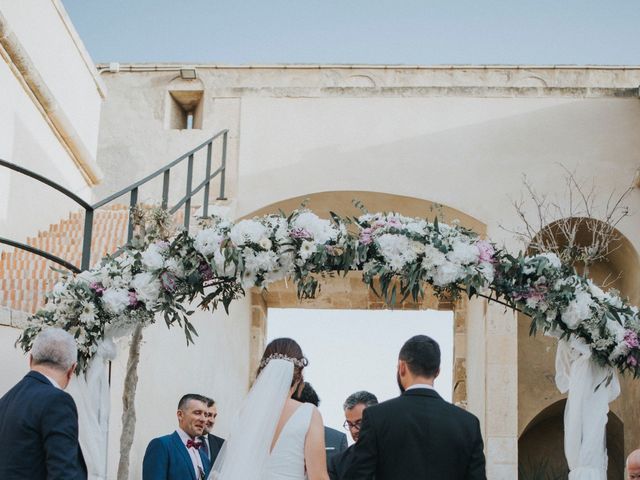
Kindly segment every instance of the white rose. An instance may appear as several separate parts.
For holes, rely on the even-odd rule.
[[[161,253],[159,248],[154,244],[150,244],[144,252],[142,253],[141,258],[142,264],[149,270],[161,270],[164,266],[164,259]]]
[[[306,241],[303,241],[300,248],[299,253],[300,258],[306,261],[309,257],[310,257],[317,251],[317,247],[315,243],[310,241],[304,240]]]
[[[229,236],[233,243],[238,246],[244,245],[247,243],[252,243],[256,244],[263,238],[268,235],[266,227],[256,220],[242,220],[232,227],[230,231]]]
[[[434,284],[442,287],[455,282],[459,280],[464,274],[464,270],[457,264],[447,261],[436,268],[436,271],[433,277]]]
[[[571,301],[561,316],[562,320],[567,326],[568,328],[573,330],[577,328],[580,323],[592,316],[591,307],[593,305],[593,301],[590,295],[583,291],[577,291],[575,300]]]
[[[305,211],[296,216],[292,221],[291,226],[294,229],[300,229],[305,230],[310,233],[314,240],[319,244],[323,244],[336,239],[338,235],[338,230],[334,228],[329,220],[321,219],[314,213]]]
[[[160,293],[161,285],[160,281],[152,273],[144,272],[136,275],[131,282],[131,287],[135,288],[137,299],[140,301],[144,302],[148,310],[154,309]]]
[[[432,270],[439,266],[443,264],[447,261],[445,254],[436,248],[431,245],[425,245],[425,255],[422,261],[422,268],[426,271],[432,276]]]
[[[114,315],[119,315],[126,309],[129,304],[129,292],[125,289],[112,289],[108,288],[103,294],[101,298],[102,304],[106,311]]]
[[[194,248],[205,257],[209,257],[220,248],[223,238],[216,230],[210,228],[201,230],[198,232],[194,241]]]
[[[480,253],[477,247],[460,240],[455,240],[452,245],[452,251],[447,254],[448,261],[462,265],[466,265],[479,262],[478,261]]]

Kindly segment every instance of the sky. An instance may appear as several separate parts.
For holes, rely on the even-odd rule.
[[[146,62],[211,63],[236,65],[289,63],[423,65],[450,64],[523,64],[532,65],[569,64],[640,65],[640,44],[637,33],[640,22],[640,0],[273,0],[63,0],[64,5],[95,62]]]
[[[267,341],[280,337],[290,337],[299,342],[310,365],[304,369],[305,380],[311,383],[321,400],[320,409],[325,425],[341,430],[344,419],[342,405],[347,396],[359,390],[366,390],[377,395],[379,402],[399,395],[396,377],[397,355],[405,341],[417,334],[429,335],[440,344],[442,358],[440,375],[435,382],[435,388],[443,398],[450,401],[452,396],[453,348],[453,312],[428,310],[419,311],[401,310],[348,310],[286,309],[270,308],[268,312]]]

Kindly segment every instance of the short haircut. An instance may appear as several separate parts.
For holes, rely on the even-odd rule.
[[[189,393],[184,395],[180,400],[178,404],[178,410],[186,410],[189,401],[193,400],[203,402],[208,407],[212,406],[208,402],[212,400],[205,396],[198,394]]]
[[[301,402],[306,403],[310,403],[318,407],[320,403],[320,400],[317,393],[313,388],[310,383],[304,381],[304,386],[297,399]]]
[[[31,350],[31,356],[34,365],[47,365],[58,370],[66,371],[72,367],[77,361],[77,346],[74,337],[66,331],[59,328],[48,328],[41,331],[36,337]]]
[[[204,397],[206,398],[206,402],[205,402],[208,408],[209,408],[216,404],[215,400],[209,397]]]
[[[400,350],[399,359],[405,361],[410,371],[414,375],[429,378],[434,378],[439,370],[441,357],[440,349],[438,343],[433,339],[425,335],[416,335],[408,340]]]
[[[343,405],[343,410],[350,410],[354,408],[357,404],[363,404],[367,407],[377,405],[378,401],[377,397],[373,394],[367,391],[358,391],[348,396]]]

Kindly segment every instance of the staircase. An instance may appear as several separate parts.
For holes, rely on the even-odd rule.
[[[50,267],[60,267],[42,257],[19,249],[0,253],[0,305],[15,310],[32,314],[45,305],[45,293],[50,292],[60,275]],[[50,226],[48,230],[39,232],[36,237],[27,238],[27,245],[46,251],[65,259],[78,266],[81,261],[84,212],[73,212],[68,218]],[[126,242],[128,219],[128,206],[113,206],[96,211],[94,215],[94,226],[91,253],[91,265],[93,265],[106,255],[114,252]]]

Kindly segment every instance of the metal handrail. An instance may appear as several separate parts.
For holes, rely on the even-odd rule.
[[[81,263],[80,267],[52,254],[29,245],[2,237],[0,237],[0,244],[4,244],[30,252],[59,264],[76,273],[89,268],[90,264],[94,212],[99,208],[129,193],[129,206],[133,209],[138,203],[139,188],[162,174],[163,178],[162,199],[162,207],[168,210],[168,204],[171,169],[186,159],[188,167],[185,194],[170,211],[171,215],[177,211],[184,205],[184,228],[189,229],[191,199],[204,188],[203,216],[208,216],[208,207],[210,183],[216,176],[220,175],[220,186],[218,200],[225,200],[225,188],[228,128],[217,133],[196,147],[151,174],[121,190],[97,202],[90,204],[66,188],[37,173],[5,160],[0,159],[0,167],[4,167],[36,180],[60,192],[84,208],[85,214]],[[193,170],[195,154],[207,147],[206,160],[206,172],[204,180],[194,189],[192,184],[193,180]],[[221,164],[215,171],[211,173],[213,146],[213,142],[222,136]],[[128,226],[127,243],[132,239],[134,226],[130,215]]]

